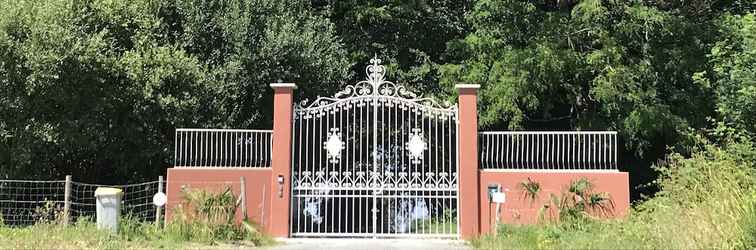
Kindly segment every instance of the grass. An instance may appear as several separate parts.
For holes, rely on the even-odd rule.
[[[236,199],[229,187],[221,192],[211,192],[199,189],[195,190],[185,190],[185,201],[175,210],[174,217],[164,228],[148,222],[141,222],[129,216],[121,219],[118,232],[114,233],[97,229],[95,224],[85,217],[73,224],[66,226],[60,223],[60,214],[39,217],[44,218],[34,225],[20,228],[3,226],[0,221],[0,249],[148,249],[152,248],[183,249],[229,248],[250,247],[274,244],[273,239],[260,232],[257,226],[247,220],[240,223],[235,222]],[[41,214],[49,211],[40,211]]]
[[[756,149],[750,142],[731,142],[720,148],[705,142],[690,158],[673,153],[659,169],[661,176],[654,184],[659,186],[661,191],[654,197],[635,205],[626,218],[614,220],[600,220],[577,216],[568,216],[557,221],[544,221],[537,225],[504,225],[498,228],[497,236],[487,235],[472,241],[474,247],[484,249],[691,249],[756,249]]]
[[[441,221],[433,219],[424,219],[420,220],[416,220],[412,225],[414,226],[410,232],[417,234],[456,234],[458,225],[457,225],[456,221]]]
[[[93,222],[82,220],[72,225],[64,226],[59,224],[43,223],[39,223],[32,226],[19,228],[4,227],[0,227],[0,248],[7,249],[80,249],[84,248],[109,249],[132,249],[155,248],[177,248],[182,247],[186,244],[171,240],[169,236],[157,233],[158,229],[152,230],[154,233],[145,233],[138,239],[129,232],[114,234],[101,230],[97,229]]]

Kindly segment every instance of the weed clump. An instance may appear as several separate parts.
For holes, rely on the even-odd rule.
[[[230,186],[226,186],[219,192],[214,192],[204,189],[194,189],[192,190],[185,188],[181,190],[184,195],[184,200],[174,211],[173,217],[166,227],[166,231],[179,239],[189,241],[195,241],[212,244],[227,241],[245,241],[257,245],[269,244],[273,241],[258,230],[258,226],[246,220],[237,223],[237,210],[239,205],[237,198],[233,193]]]

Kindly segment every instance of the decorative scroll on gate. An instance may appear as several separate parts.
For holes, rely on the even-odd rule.
[[[385,69],[375,57],[366,69],[367,79],[347,87],[332,97],[320,97],[312,103],[303,102],[296,105],[294,110],[291,229],[292,236],[423,237],[457,237],[457,127],[458,119],[456,105],[441,105],[429,98],[421,98],[401,86],[385,80]]]

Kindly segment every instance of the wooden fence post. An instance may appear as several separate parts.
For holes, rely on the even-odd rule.
[[[248,216],[247,215],[247,211],[246,192],[246,184],[245,177],[241,175],[240,180],[240,193],[241,205],[240,203],[242,213],[244,220],[247,220]]]
[[[155,222],[158,227],[160,226],[162,217],[162,206],[156,206],[156,209]],[[162,175],[160,175],[158,181],[158,193],[163,192],[163,184],[164,180]]]
[[[65,180],[64,193],[64,197],[63,218],[63,223],[67,226],[70,222],[70,216],[71,198],[72,176],[70,175],[66,175]]]

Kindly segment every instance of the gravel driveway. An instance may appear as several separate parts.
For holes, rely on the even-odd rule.
[[[315,238],[311,239],[303,238],[298,239],[279,239],[280,244],[262,249],[279,250],[321,249],[336,250],[351,250],[358,249],[362,250],[395,249],[428,249],[432,250],[473,249],[465,241],[457,240],[418,239],[326,239],[319,239]]]

